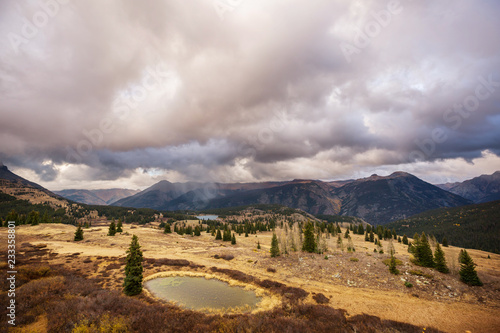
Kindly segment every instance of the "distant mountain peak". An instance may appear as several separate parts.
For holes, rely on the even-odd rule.
[[[500,171],[497,171],[490,175],[482,175],[462,182],[442,184],[438,185],[440,187],[450,192],[466,198],[476,203],[480,203],[498,200],[500,200]]]
[[[407,172],[401,171],[395,171],[397,172],[393,172],[389,177],[415,177],[415,176]]]

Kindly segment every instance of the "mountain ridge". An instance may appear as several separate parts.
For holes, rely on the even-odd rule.
[[[384,224],[397,219],[407,217],[426,210],[443,207],[453,207],[472,203],[470,201],[426,182],[408,173],[399,171],[386,176],[372,175],[368,177],[356,180],[326,182],[318,180],[297,179],[290,181],[258,183],[235,183],[227,184],[193,183],[173,183],[166,181],[159,182],[133,196],[119,200],[113,205],[140,208],[152,208],[162,210],[181,210],[223,208],[253,204],[278,204],[303,210],[314,215],[320,214],[354,216],[360,217],[373,224]]]
[[[441,184],[437,185],[437,186],[450,192],[459,195],[476,203],[481,203],[491,201],[500,200],[500,171],[497,171],[490,175],[483,175],[461,182]]]
[[[77,202],[85,204],[94,205],[109,205],[119,200],[124,198],[129,197],[139,192],[138,190],[125,189],[115,188],[110,189],[100,189],[96,190],[76,189],[69,189],[58,191],[53,192],[67,199]]]

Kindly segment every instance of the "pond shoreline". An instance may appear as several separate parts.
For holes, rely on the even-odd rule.
[[[189,309],[189,310],[198,312],[222,314],[230,314],[257,313],[263,311],[268,311],[281,304],[281,297],[269,291],[250,283],[246,283],[220,275],[207,273],[186,271],[165,271],[150,275],[144,278],[143,283],[156,279],[174,277],[193,277],[204,278],[208,280],[216,280],[227,283],[230,287],[239,287],[245,290],[254,292],[257,298],[258,297],[262,299],[256,304],[254,309],[250,310],[250,306],[242,306],[227,308],[215,308]],[[181,304],[173,301],[169,301],[161,297],[156,296],[151,290],[144,286],[143,290],[148,297],[168,303],[184,308]]]

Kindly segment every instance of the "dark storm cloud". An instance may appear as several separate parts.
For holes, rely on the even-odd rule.
[[[22,2],[2,1],[0,19],[1,50],[0,55],[0,157],[4,163],[35,170],[44,181],[57,178],[58,166],[66,163],[89,166],[81,177],[110,180],[129,176],[136,168],[174,170],[190,179],[200,179],[212,172],[230,179],[234,171],[236,179],[300,177],[306,172],[300,164],[307,158],[310,170],[324,170],[322,177],[331,177],[360,165],[382,166],[455,158],[473,159],[487,149],[495,153],[499,151],[500,47],[498,40],[500,6],[493,2],[455,1],[346,2],[342,1],[244,1],[221,20],[212,2],[148,1],[137,2],[89,1],[82,3],[58,1]]]

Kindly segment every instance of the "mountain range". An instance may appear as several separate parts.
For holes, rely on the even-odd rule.
[[[437,186],[450,192],[459,195],[476,203],[482,203],[496,200],[500,200],[500,171],[497,171],[491,175],[484,175],[462,182],[441,184]]]
[[[113,189],[88,190],[82,189],[70,189],[58,191],[53,192],[65,198],[76,202],[83,203],[91,205],[111,205],[115,202],[119,200],[133,195],[139,192],[139,190],[122,189],[118,189]]]
[[[280,182],[224,184],[196,183],[174,183],[162,181],[132,196],[116,201],[114,205],[126,207],[143,208],[152,208],[160,210],[187,210],[221,208],[254,204],[277,204],[303,210],[311,214],[357,216],[372,224],[383,224],[410,216],[428,210],[443,207],[453,207],[471,204],[472,201],[442,189],[405,172],[396,172],[388,176],[373,175],[364,179],[332,182],[325,182],[317,180],[297,180]]]
[[[13,187],[35,189],[52,199],[63,197],[78,202],[96,205],[110,205],[137,208],[150,208],[158,210],[197,210],[223,208],[256,204],[276,204],[299,209],[314,215],[335,215],[359,217],[371,224],[379,225],[406,218],[433,209],[464,206],[474,203],[494,200],[498,198],[500,185],[500,171],[490,175],[484,175],[460,183],[433,185],[405,172],[396,172],[388,176],[373,175],[362,179],[328,182],[317,180],[296,179],[291,181],[251,183],[202,183],[198,182],[174,183],[163,180],[140,192],[126,189],[92,190],[66,190],[53,193],[39,185],[16,175],[2,165],[0,169],[0,183],[5,193],[12,194],[16,192]],[[31,200],[41,201],[32,192]]]

